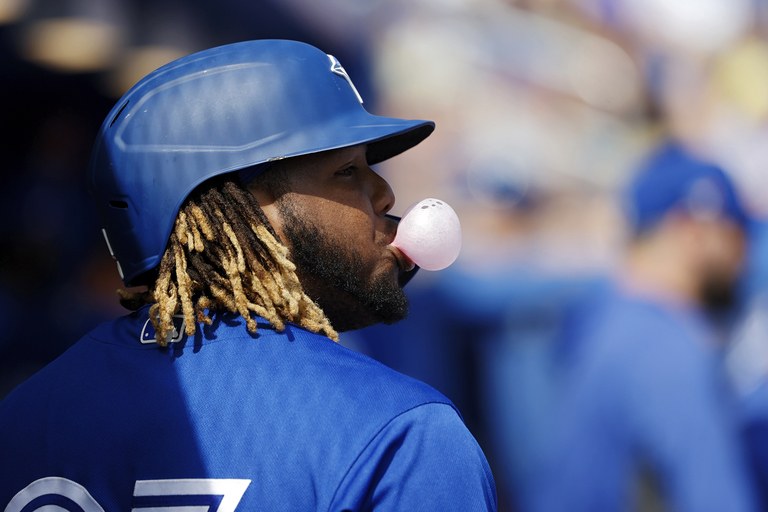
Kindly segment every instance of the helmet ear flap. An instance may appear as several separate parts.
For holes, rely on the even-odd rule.
[[[266,168],[262,164],[285,158],[367,143],[370,163],[378,163],[419,143],[433,131],[434,122],[373,116],[364,109],[360,95],[338,60],[310,45],[288,40],[259,40],[226,45],[192,54],[167,64],[143,78],[122,97],[107,116],[99,132],[91,158],[89,181],[112,253],[120,265],[124,282],[129,286],[158,265],[182,202],[198,185],[216,176],[248,169],[248,181]]]

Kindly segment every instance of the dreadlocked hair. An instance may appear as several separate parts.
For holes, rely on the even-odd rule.
[[[194,335],[197,323],[212,324],[212,318],[207,312],[225,311],[239,314],[245,321],[248,332],[257,332],[257,322],[251,317],[254,313],[268,320],[276,330],[283,331],[287,322],[294,323],[310,331],[323,334],[337,342],[338,336],[323,311],[306,295],[296,274],[296,266],[289,258],[289,250],[277,240],[277,236],[255,198],[246,188],[231,180],[225,180],[192,194],[180,210],[153,284],[144,292],[118,290],[123,306],[134,309],[138,303],[151,304],[149,316],[157,332],[156,338],[161,346],[166,346],[174,330],[173,316],[183,314],[186,335]]]

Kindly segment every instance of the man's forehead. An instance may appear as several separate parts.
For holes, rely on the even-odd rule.
[[[321,156],[325,156],[330,159],[339,160],[344,160],[353,159],[362,155],[365,155],[367,151],[367,144],[358,145],[331,150],[316,154]]]
[[[323,169],[330,169],[339,168],[349,164],[361,165],[361,159],[366,160],[367,144],[352,146],[303,155],[272,161],[267,167],[257,174],[262,175],[261,183],[276,179],[287,186],[289,182],[303,182],[308,177],[319,174]]]

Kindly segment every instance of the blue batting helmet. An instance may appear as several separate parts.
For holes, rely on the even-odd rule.
[[[220,174],[251,168],[270,161],[366,143],[369,164],[379,163],[418,144],[435,129],[432,121],[396,119],[372,115],[364,109],[361,98],[344,69],[335,58],[308,44],[285,40],[262,40],[230,44],[192,54],[163,66],[142,79],[120,99],[105,120],[97,136],[91,160],[89,184],[102,219],[105,238],[126,286],[142,284],[142,275],[159,264],[182,202],[201,183]]]

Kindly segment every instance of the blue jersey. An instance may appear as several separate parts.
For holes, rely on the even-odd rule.
[[[679,511],[752,511],[755,505],[744,454],[740,445],[735,405],[725,381],[715,340],[700,314],[682,306],[665,305],[631,296],[610,288],[596,302],[578,311],[581,322],[571,325],[564,348],[566,375],[562,382],[562,399],[554,419],[554,437],[550,463],[532,492],[541,511],[568,511],[627,510],[631,502],[632,483],[639,473],[649,469],[671,509]]]
[[[164,349],[157,347],[146,309],[102,325],[10,394],[0,405],[0,503],[8,511],[35,510],[49,504],[68,510],[144,511],[179,510],[300,510],[496,510],[495,486],[486,459],[450,401],[434,389],[329,340],[289,324],[281,334],[260,320],[257,335],[248,334],[241,317],[221,315],[191,338],[183,336]]]

